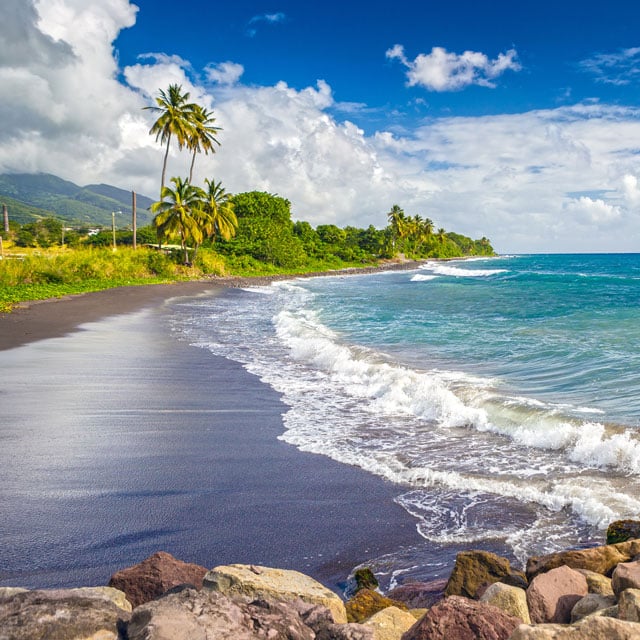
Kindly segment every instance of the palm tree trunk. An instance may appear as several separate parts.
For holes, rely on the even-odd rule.
[[[162,172],[161,181],[161,188],[160,199],[162,199],[162,191],[165,185],[166,169],[168,158],[170,143],[171,134],[168,135],[167,141],[167,145],[165,153]]]
[[[196,156],[197,151],[194,148],[194,150],[191,162],[189,176],[189,182],[191,185],[192,181],[193,172]]]

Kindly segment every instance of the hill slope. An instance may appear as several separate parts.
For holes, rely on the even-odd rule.
[[[1,174],[0,179],[0,203],[9,206],[9,218],[23,224],[44,217],[53,216],[63,219],[67,224],[96,225],[111,226],[112,212],[117,212],[116,225],[123,226],[131,222],[131,192],[105,184],[80,186],[50,174]],[[154,200],[142,195],[137,195],[137,218],[139,226],[148,224],[152,217],[148,208]]]

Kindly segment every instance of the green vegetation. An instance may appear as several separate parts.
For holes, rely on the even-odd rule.
[[[214,152],[219,130],[212,113],[190,100],[179,85],[172,85],[156,99],[156,106],[146,107],[160,115],[149,131],[165,146],[159,202],[146,201],[154,216],[150,225],[136,229],[136,243],[140,248],[133,250],[133,230],[116,226],[115,212],[131,195],[108,185],[92,185],[82,188],[53,176],[0,176],[0,196],[5,192],[13,202],[30,202],[19,211],[31,217],[21,224],[11,216],[9,230],[0,232],[3,254],[0,263],[0,311],[6,311],[19,301],[52,297],[119,286],[233,274],[247,276],[317,272],[378,264],[383,260],[396,260],[495,255],[488,239],[475,240],[441,228],[436,231],[432,219],[406,215],[401,207],[395,204],[387,215],[389,225],[380,230],[371,225],[364,229],[326,224],[313,227],[306,221],[292,221],[289,200],[275,195],[258,191],[229,195],[220,182],[207,178],[204,189],[190,183],[197,153]],[[172,186],[165,185],[167,159],[172,140],[190,152],[189,178],[171,177]],[[109,212],[108,228],[94,229],[77,222],[91,218],[100,207]]]

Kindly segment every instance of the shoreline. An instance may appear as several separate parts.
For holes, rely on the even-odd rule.
[[[426,261],[405,261],[372,266],[331,271],[281,275],[247,277],[235,276],[213,277],[201,280],[183,281],[161,284],[135,285],[42,300],[27,301],[19,305],[10,313],[0,313],[0,351],[10,349],[39,340],[62,336],[77,330],[80,325],[111,316],[132,312],[159,305],[174,297],[195,296],[226,288],[239,288],[253,286],[266,286],[272,282],[315,277],[336,277],[388,271],[416,269]]]
[[[282,415],[286,409],[278,394],[237,363],[175,339],[165,322],[173,299],[219,293],[225,288],[262,285],[275,280],[234,278],[114,289],[34,303],[0,319],[0,372],[5,400],[0,499],[5,506],[6,525],[0,528],[0,586],[54,587],[105,583],[116,569],[134,564],[159,549],[203,566],[243,562],[297,569],[340,591],[352,568],[370,558],[423,543],[413,518],[393,500],[405,489],[353,466],[302,451],[278,439],[284,429]]]

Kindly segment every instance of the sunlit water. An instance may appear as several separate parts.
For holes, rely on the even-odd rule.
[[[302,449],[360,467],[400,485],[398,502],[415,517],[424,545],[369,562],[392,581],[401,574],[424,578],[442,575],[456,548],[490,548],[522,562],[530,555],[601,540],[603,529],[614,519],[639,516],[640,505],[640,255],[526,256],[427,264],[419,270],[297,280],[261,288],[231,291],[217,298],[192,300],[181,305],[173,321],[175,330],[191,342],[235,360],[280,392],[288,407],[282,439]]]

